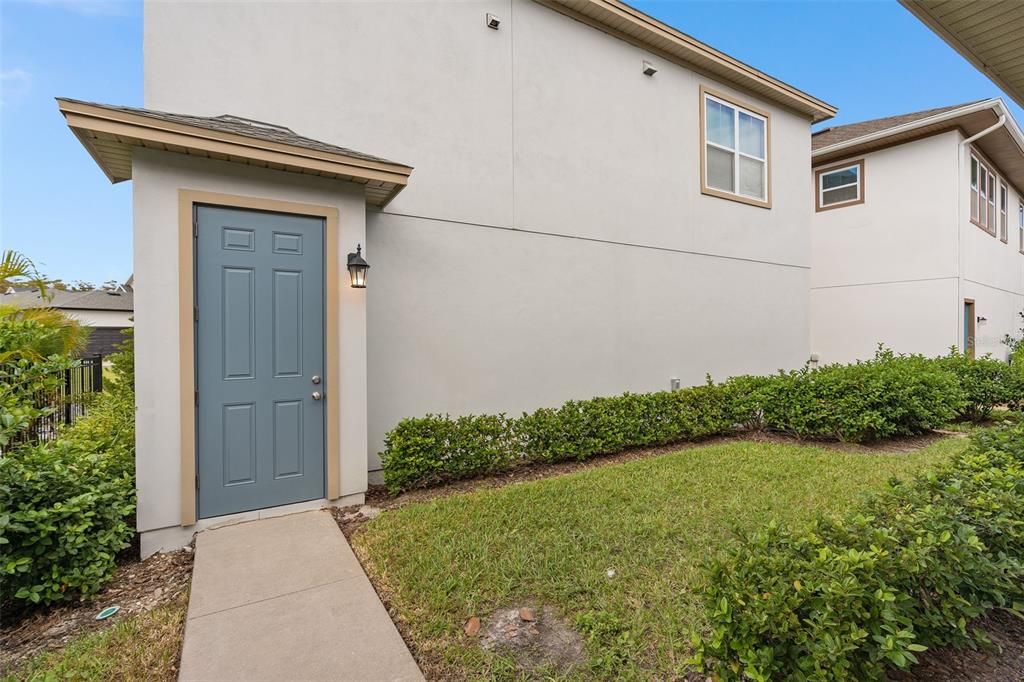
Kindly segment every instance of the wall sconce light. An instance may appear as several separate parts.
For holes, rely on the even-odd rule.
[[[366,288],[366,273],[370,266],[361,256],[361,245],[357,243],[357,252],[347,254],[347,267],[350,275],[351,285],[352,288]]]
[[[486,25],[490,28],[496,30],[500,27],[501,19],[493,14],[487,13],[486,16]]]
[[[978,323],[987,322],[987,318],[983,316],[979,316],[976,318]]]
[[[643,74],[649,76],[653,76],[658,70],[648,61],[644,60],[642,63],[642,70]]]

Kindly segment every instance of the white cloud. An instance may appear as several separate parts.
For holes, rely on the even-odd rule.
[[[31,74],[23,69],[16,68],[0,71],[0,105],[7,105],[16,103],[22,99],[28,92],[31,86],[32,81]]]

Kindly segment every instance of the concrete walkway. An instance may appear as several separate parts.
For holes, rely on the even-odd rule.
[[[227,681],[232,680],[317,680],[390,681],[423,680],[423,676],[329,511],[313,511],[228,526],[202,532],[197,536],[195,561],[179,680]]]

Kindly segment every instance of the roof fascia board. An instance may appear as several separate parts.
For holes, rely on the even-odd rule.
[[[58,100],[69,126],[189,147],[236,156],[249,155],[243,149],[259,150],[261,156],[280,164],[297,166],[372,180],[406,185],[413,168],[404,165],[376,162],[336,153],[329,153],[292,145],[274,143],[242,135],[207,130],[199,127],[163,121],[147,116],[76,103]]]
[[[737,76],[729,83],[748,89],[752,81],[772,89],[779,95],[777,99],[792,108],[812,116],[814,123],[830,118],[838,112],[837,108],[766,74],[707,45],[617,0],[588,0],[606,14],[627,21],[644,32],[649,40],[626,34],[598,19],[578,12],[557,0],[534,0],[540,4],[634,44],[640,44],[643,48],[676,61],[683,61],[686,67],[700,69],[700,65],[681,55],[672,54],[653,44],[653,39],[667,40],[693,58],[703,58],[733,72]],[[722,75],[710,74],[715,78],[722,79]],[[755,93],[759,97],[765,97],[760,93]]]
[[[997,98],[983,101],[967,106],[872,133],[824,147],[812,152],[812,157],[820,157],[903,133],[912,131],[916,129],[956,119],[960,117],[988,109],[992,109],[997,115],[1007,114],[1006,126],[1024,153],[1024,137],[1012,116],[1007,111],[1001,100]]]

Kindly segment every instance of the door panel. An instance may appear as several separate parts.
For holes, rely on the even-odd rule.
[[[324,497],[324,400],[313,400],[314,390],[326,395],[327,385],[313,385],[312,376],[324,377],[324,276],[323,253],[324,225],[322,219],[197,205],[196,272],[196,343],[198,512],[204,518]]]

